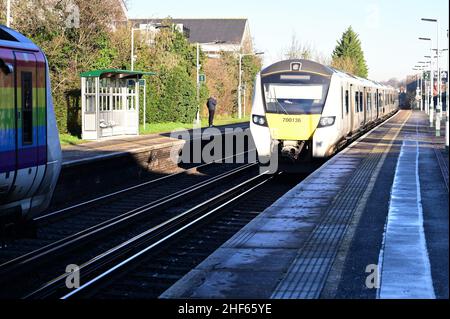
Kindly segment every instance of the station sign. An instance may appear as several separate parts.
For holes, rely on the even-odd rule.
[[[447,83],[448,81],[448,72],[446,71],[441,71],[441,80],[443,83]],[[430,71],[427,71],[423,73],[423,77],[425,81],[430,81],[431,76],[430,75]],[[434,77],[433,81],[437,81],[438,77],[437,73],[435,70],[433,73]]]
[[[199,82],[206,82],[206,75],[204,74],[200,74],[199,77]]]

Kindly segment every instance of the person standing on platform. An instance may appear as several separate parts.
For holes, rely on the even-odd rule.
[[[208,99],[207,104],[207,105],[209,113],[209,127],[213,127],[214,118],[217,102],[217,101],[214,96],[212,96]]]

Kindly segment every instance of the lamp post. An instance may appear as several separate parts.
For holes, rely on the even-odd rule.
[[[6,26],[9,27],[10,27],[11,21],[11,0],[7,0],[7,4],[6,11],[7,9],[6,16]]]
[[[210,45],[224,44],[227,42],[222,40],[216,40],[218,41],[203,43],[196,43],[196,76],[197,96],[197,105],[198,103],[197,110],[196,121],[196,125],[200,125],[200,72],[201,68],[200,59],[200,47],[201,45],[205,46]],[[222,51],[219,49],[216,48],[212,50]],[[208,52],[210,51],[205,51]]]
[[[430,59],[428,62],[429,66],[429,70],[430,74],[429,83],[427,80],[426,82],[427,86],[426,91],[427,96],[426,105],[426,111],[427,115],[429,115],[432,103],[432,80],[433,74],[432,61],[432,57],[430,56],[424,56],[425,58]]]
[[[430,71],[431,69],[430,79],[430,83],[431,99],[429,111],[430,121],[430,127],[433,127],[434,117],[434,101],[433,97],[434,85],[434,74],[432,62],[431,63]],[[428,38],[420,37],[419,40],[428,41],[430,41],[430,48],[431,56],[432,54],[433,55],[431,38]],[[433,61],[433,59],[430,55],[431,61]]]
[[[420,77],[421,81],[420,86],[420,90],[421,96],[420,94],[421,102],[421,111],[425,111],[428,115],[428,111],[426,109],[426,103],[427,93],[426,80],[424,76],[424,72],[426,71],[426,64],[427,66],[428,62],[422,61],[417,62],[421,65],[420,72],[421,70],[421,75]]]
[[[200,125],[200,66],[200,45],[198,42],[196,45],[196,79],[197,99],[197,108],[196,121],[196,125]]]
[[[257,52],[255,53],[245,54],[239,53],[239,75],[238,94],[238,118],[241,119],[242,119],[242,103],[241,99],[242,93],[242,58],[245,56],[253,56],[262,55],[265,53],[263,52]]]
[[[422,82],[423,84],[422,78],[423,70],[423,66],[416,65],[413,69],[413,71],[417,71],[416,78],[416,99],[420,105],[416,107],[422,111],[423,111],[423,105],[422,100],[423,102],[422,95]]]
[[[437,96],[436,117],[436,135],[440,137],[440,126],[441,122],[440,119],[442,107],[441,100],[441,78],[439,62],[439,23],[437,19],[422,18],[421,20],[425,22],[429,22],[436,23],[436,40],[437,50],[436,48],[437,56],[437,76],[438,74],[437,81]]]
[[[136,28],[132,27],[131,30],[131,71],[134,71],[134,64],[136,57],[134,54],[134,32],[137,31],[141,30],[140,28]]]

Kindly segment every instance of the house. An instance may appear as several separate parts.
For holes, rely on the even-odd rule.
[[[218,57],[220,52],[236,52],[249,53],[253,52],[253,42],[250,31],[248,19],[243,18],[239,19],[172,19],[173,23],[178,30],[183,32],[190,43],[194,44],[199,43],[202,49],[209,57]],[[164,19],[129,19],[134,27],[153,33],[162,25]]]
[[[116,30],[118,26],[122,25],[126,25],[128,23],[129,17],[128,9],[125,0],[117,0],[119,9],[117,12],[117,14],[113,17],[113,21],[112,26],[113,30]]]

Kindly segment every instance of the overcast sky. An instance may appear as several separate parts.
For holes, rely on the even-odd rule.
[[[300,42],[311,46],[324,55],[331,55],[337,40],[350,24],[359,35],[369,68],[369,78],[381,81],[396,77],[401,79],[412,72],[411,68],[427,54],[431,45],[427,42],[418,40],[418,36],[431,37],[435,40],[437,32],[435,23],[422,22],[419,18],[438,18],[440,23],[440,48],[448,48],[447,32],[448,28],[448,0],[310,0],[192,0],[187,1],[173,0],[154,1],[144,0],[128,0],[131,18],[163,18],[169,16],[176,18],[248,18],[256,50],[265,51],[264,64],[268,65],[279,60],[284,48],[289,46],[294,33]]]

